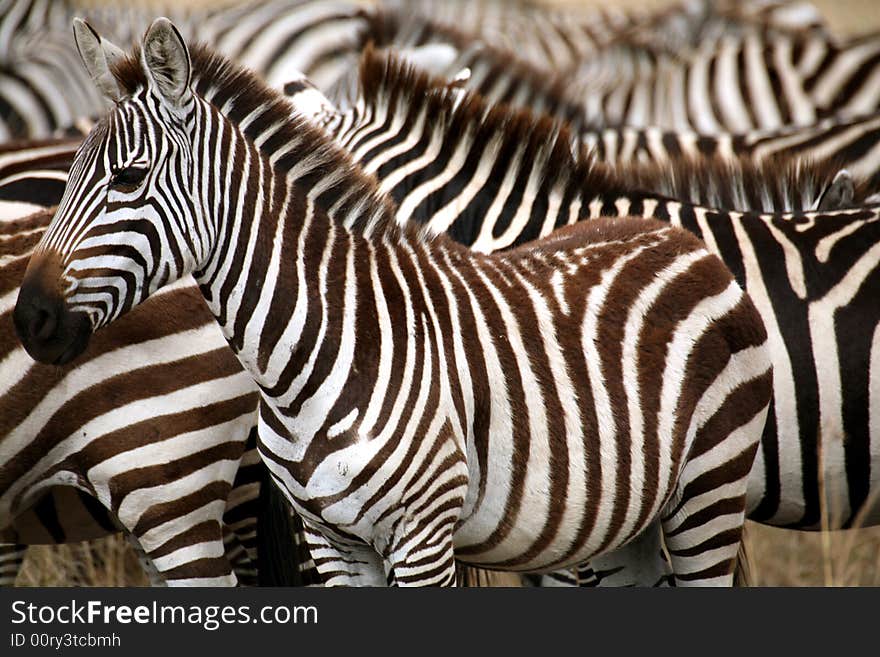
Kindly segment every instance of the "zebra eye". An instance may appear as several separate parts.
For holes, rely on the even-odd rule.
[[[136,190],[144,180],[149,169],[143,167],[129,166],[114,171],[111,176],[110,183],[110,187],[125,192],[130,192]]]

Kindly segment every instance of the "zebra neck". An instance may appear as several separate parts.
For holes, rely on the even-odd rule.
[[[359,258],[376,244],[397,242],[401,232],[394,222],[392,203],[376,193],[371,181],[347,160],[337,159],[330,139],[310,129],[273,147],[276,135],[271,124],[263,132],[243,130],[211,110],[200,124],[206,126],[194,139],[194,152],[210,153],[217,170],[197,179],[196,187],[205,216],[202,222],[208,256],[194,275],[229,344],[261,385],[274,386],[272,353],[280,340],[288,357],[299,353],[301,338],[307,342],[312,321],[348,292],[346,287],[333,288],[344,276],[347,261],[357,249]],[[411,228],[412,241],[420,241]]]

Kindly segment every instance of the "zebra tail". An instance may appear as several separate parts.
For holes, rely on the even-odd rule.
[[[294,537],[299,530],[288,502],[271,477],[267,468],[263,465],[261,472],[259,507],[257,514],[257,539],[258,585],[270,587],[285,586],[304,586],[304,581],[300,569],[301,554]]]

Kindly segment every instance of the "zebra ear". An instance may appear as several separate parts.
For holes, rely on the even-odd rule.
[[[161,17],[153,22],[144,36],[142,54],[145,71],[160,95],[173,104],[180,105],[189,91],[191,73],[191,64],[188,49],[179,31],[167,18]]]
[[[73,26],[75,41],[79,54],[88,73],[98,88],[106,97],[115,102],[119,100],[122,94],[119,86],[110,69],[110,65],[125,55],[120,49],[110,42],[102,38],[92,26],[76,17],[73,21]]]
[[[827,211],[844,208],[851,207],[855,196],[854,183],[851,175],[846,169],[842,169],[835,176],[832,182],[822,194],[819,200],[817,208],[820,211]]]

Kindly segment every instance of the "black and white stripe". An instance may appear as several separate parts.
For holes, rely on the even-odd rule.
[[[169,323],[158,307],[144,307],[153,333],[120,331],[99,355],[61,372],[32,364],[14,337],[10,313],[27,260],[50,218],[51,212],[28,216],[29,211],[44,204],[57,204],[65,183],[72,153],[71,141],[7,149],[0,157],[0,197],[6,212],[0,224],[0,353],[2,466],[0,470],[0,540],[21,543],[65,543],[124,531],[144,550],[160,579],[173,585],[252,583],[257,582],[257,525],[260,486],[264,470],[258,458],[254,440],[255,390],[234,359],[224,358],[225,344],[211,322]],[[211,318],[196,304],[194,317]],[[59,487],[73,486],[71,493],[59,494]],[[184,298],[185,292],[171,292],[171,297]],[[196,359],[204,365],[193,369]]]
[[[288,123],[291,109],[249,75],[201,49],[194,50],[195,94],[189,91],[189,54],[175,28],[160,19],[144,37],[145,67],[130,59],[111,72],[120,85],[118,108],[91,133],[76,159],[64,200],[22,287],[15,320],[33,354],[52,361],[82,347],[83,332],[107,324],[162,286],[192,270],[234,351],[262,388],[259,439],[264,459],[304,519],[316,565],[333,582],[452,583],[454,552],[469,562],[516,570],[545,569],[572,563],[622,544],[660,521],[677,583],[730,583],[742,519],[745,483],[770,397],[770,373],[761,324],[751,304],[716,258],[685,232],[639,220],[584,223],[528,249],[500,256],[480,256],[440,237],[395,227],[393,208],[324,136],[300,122]],[[72,284],[60,331],[44,341],[28,317],[52,276],[62,273]],[[120,226],[137,236],[135,215],[153,213],[161,252],[144,241],[119,260],[78,249],[110,247]],[[668,371],[662,391],[641,387],[639,372]],[[607,412],[610,407],[630,409],[619,426]],[[631,337],[621,355],[615,346],[621,333]],[[652,325],[650,344],[642,343],[642,327]],[[95,202],[111,185],[107,205]],[[642,458],[645,448],[660,460]],[[103,60],[90,59],[93,73]],[[514,411],[527,422],[511,422]],[[525,398],[527,388],[542,399]]]

